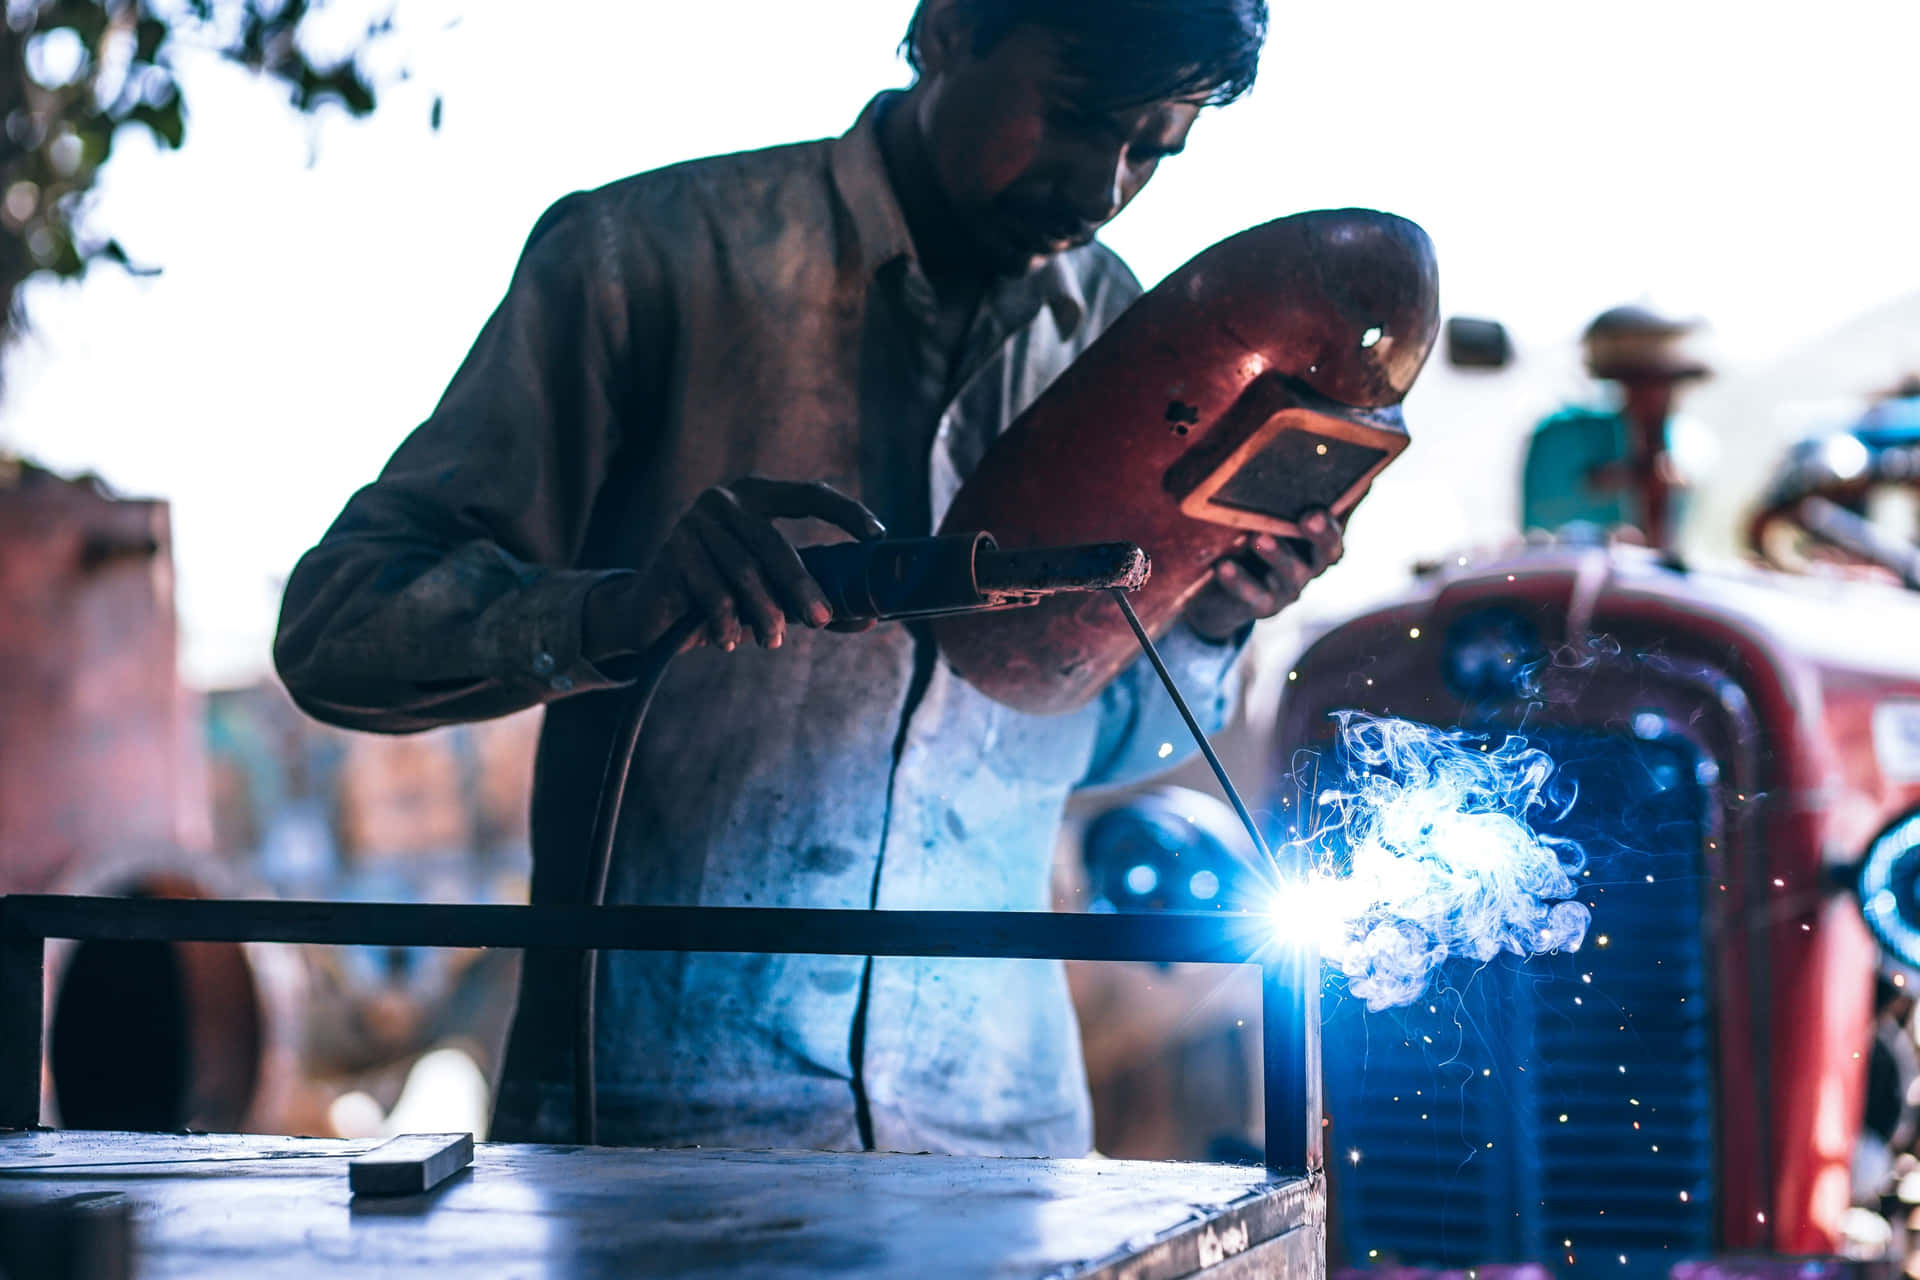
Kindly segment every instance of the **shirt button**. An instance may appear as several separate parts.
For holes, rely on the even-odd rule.
[[[549,683],[553,690],[560,693],[566,693],[572,690],[574,686],[573,680],[564,674],[554,677]]]
[[[532,663],[532,668],[535,674],[541,676],[547,676],[555,670],[555,660],[550,653],[542,651],[536,654]]]

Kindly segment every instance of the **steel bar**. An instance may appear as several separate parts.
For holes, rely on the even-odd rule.
[[[24,1129],[39,1123],[44,1021],[44,941],[40,936],[0,933],[0,1128]],[[7,899],[0,898],[0,921],[6,918]]]
[[[1262,1027],[1265,1160],[1271,1170],[1294,1178],[1316,1175],[1325,1167],[1322,1122],[1318,953],[1311,945],[1292,945],[1262,966]]]
[[[1040,912],[906,911],[731,907],[413,904],[237,900],[172,900],[17,895],[4,898],[7,937],[222,942],[254,941],[330,945],[547,948],[657,951],[1238,963],[1255,961],[1271,924],[1259,916],[1236,913],[1083,914]]]
[[[664,906],[523,906],[170,899],[0,895],[0,1128],[23,1128],[38,1123],[45,939],[279,943],[395,947],[528,948],[1203,963],[1252,963],[1262,965],[1268,1165],[1278,1171],[1299,1173],[1319,1170],[1318,958],[1310,948],[1278,948],[1266,917],[1241,913],[1082,914],[1042,912],[910,911]]]

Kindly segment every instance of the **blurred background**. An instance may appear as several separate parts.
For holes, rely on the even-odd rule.
[[[7,105],[4,220],[17,325],[0,364],[0,572],[5,582],[0,889],[511,901],[524,898],[531,716],[401,740],[348,735],[303,720],[273,680],[268,654],[283,576],[435,400],[506,284],[526,232],[558,196],[677,160],[843,132],[873,92],[907,82],[896,48],[914,0],[709,5],[208,0],[189,5],[9,0],[6,49],[28,76]],[[1775,462],[1794,440],[1843,425],[1920,363],[1920,279],[1913,73],[1920,5],[1844,0],[1777,12],[1729,2],[1276,4],[1261,83],[1248,100],[1202,120],[1189,147],[1105,236],[1148,285],[1228,233],[1297,209],[1363,204],[1417,219],[1439,249],[1443,314],[1498,319],[1513,349],[1501,368],[1459,368],[1436,355],[1405,407],[1415,444],[1353,519],[1346,562],[1257,635],[1240,717],[1222,749],[1240,777],[1259,779],[1285,671],[1314,635],[1404,585],[1415,565],[1500,547],[1519,536],[1521,463],[1532,426],[1561,405],[1605,399],[1583,369],[1579,337],[1595,313],[1628,302],[1700,319],[1715,373],[1684,401],[1714,449],[1680,538],[1690,561],[1732,560]],[[513,958],[434,952],[181,948],[169,956],[96,947],[56,963],[53,1101],[67,1120],[358,1135],[413,1128],[485,1130],[487,1088],[511,1006]],[[1254,1130],[1256,987],[1210,974],[1076,972],[1105,1152],[1139,1156],[1232,1155]],[[1082,804],[1062,840],[1060,903],[1082,909],[1100,898],[1078,850],[1109,796]],[[129,974],[146,983],[152,1052],[93,1080],[102,1046],[125,1042]]]

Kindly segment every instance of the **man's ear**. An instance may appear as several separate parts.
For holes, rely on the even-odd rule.
[[[923,0],[919,17],[915,25],[914,37],[919,63],[925,75],[931,77],[953,68],[971,56],[974,32],[959,0]]]

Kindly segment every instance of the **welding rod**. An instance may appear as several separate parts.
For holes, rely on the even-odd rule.
[[[1253,841],[1255,848],[1271,867],[1276,861],[1225,769],[1193,714],[1122,589],[1113,589],[1113,596],[1225,793]]]

